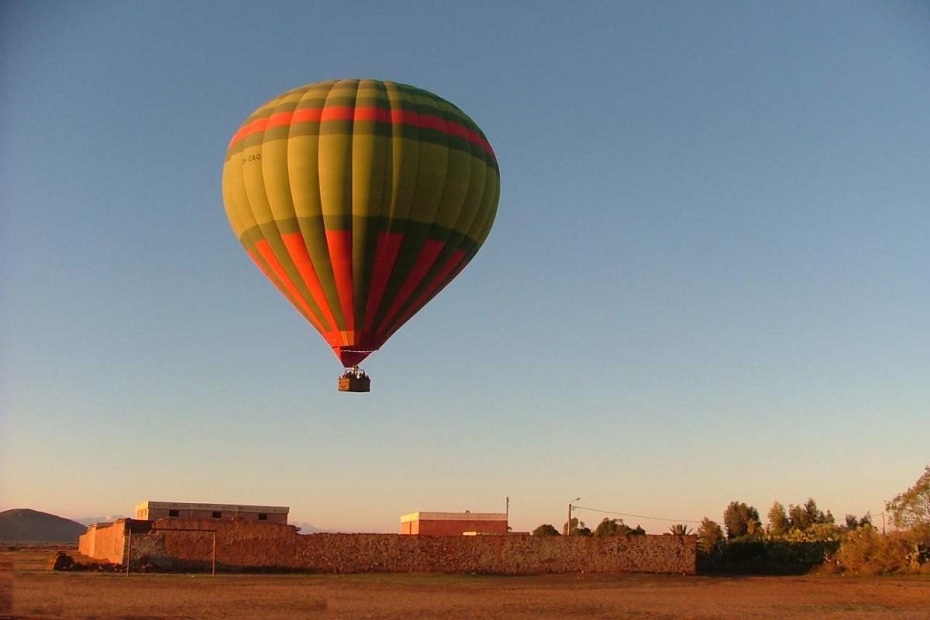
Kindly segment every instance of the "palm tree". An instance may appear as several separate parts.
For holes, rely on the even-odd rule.
[[[671,534],[677,536],[687,536],[692,534],[691,530],[686,524],[678,524],[672,525],[669,529]]]

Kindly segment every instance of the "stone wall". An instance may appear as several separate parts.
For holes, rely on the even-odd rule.
[[[475,536],[417,536],[362,534],[315,534],[306,536],[298,548],[297,561],[299,565],[315,572],[422,572],[520,574],[587,572],[598,573],[646,572],[694,574],[695,570],[696,542],[694,537],[652,536],[620,537],[539,537],[527,535]]]
[[[642,572],[688,574],[695,573],[696,541],[695,536],[571,537],[541,537],[526,535],[446,536],[415,536],[395,534],[298,534],[295,526],[249,522],[224,522],[172,518],[153,522],[148,533],[133,533],[131,553],[133,564],[164,570],[209,570],[214,551],[218,571],[283,570],[328,573],[417,572],[524,574],[584,572],[603,573]]]

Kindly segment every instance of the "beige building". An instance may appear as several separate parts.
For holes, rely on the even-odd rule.
[[[282,524],[287,524],[289,507],[199,503],[146,501],[137,505],[135,509],[135,518],[143,520],[156,520],[164,518],[209,519],[225,520],[240,519],[248,521],[259,521]]]
[[[445,512],[417,512],[401,516],[401,534],[420,535],[452,536],[470,534],[508,534],[508,515],[504,513],[474,513],[466,511],[461,513]]]

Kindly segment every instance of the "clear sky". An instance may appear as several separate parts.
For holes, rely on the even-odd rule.
[[[774,501],[798,504],[811,497],[836,515],[878,513],[885,501],[912,484],[930,461],[930,11],[925,2],[224,2],[56,2],[4,0],[0,16],[0,509],[27,507],[71,517],[126,514],[143,499],[289,505],[292,519],[339,531],[398,531],[400,515],[419,510],[503,511],[509,496],[512,526],[519,531],[563,522],[570,499],[587,508],[684,521],[719,520],[731,499],[748,502],[765,514]],[[241,122],[264,101],[294,86],[340,77],[370,77],[414,84],[456,103],[484,129],[500,161],[502,191],[497,220],[483,249],[460,277],[364,364],[374,381],[370,395],[337,393],[338,362],[321,339],[252,265],[228,226],[219,189],[226,144]],[[660,533],[670,522],[630,517],[626,521]],[[582,509],[577,516],[593,527],[605,514]]]

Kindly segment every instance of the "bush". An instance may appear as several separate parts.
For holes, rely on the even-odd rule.
[[[838,543],[831,541],[760,541],[746,538],[721,545],[712,554],[698,553],[698,569],[702,572],[717,572],[733,574],[763,574],[774,575],[805,574],[820,566],[830,554],[837,551]]]
[[[539,526],[533,530],[532,535],[537,536],[558,536],[560,535],[558,531],[553,525],[549,524],[544,524]]]
[[[873,527],[863,527],[848,534],[844,539],[835,557],[838,567],[843,571],[865,575],[930,573],[930,527],[922,527],[907,531],[893,532],[886,535],[881,534]]]

